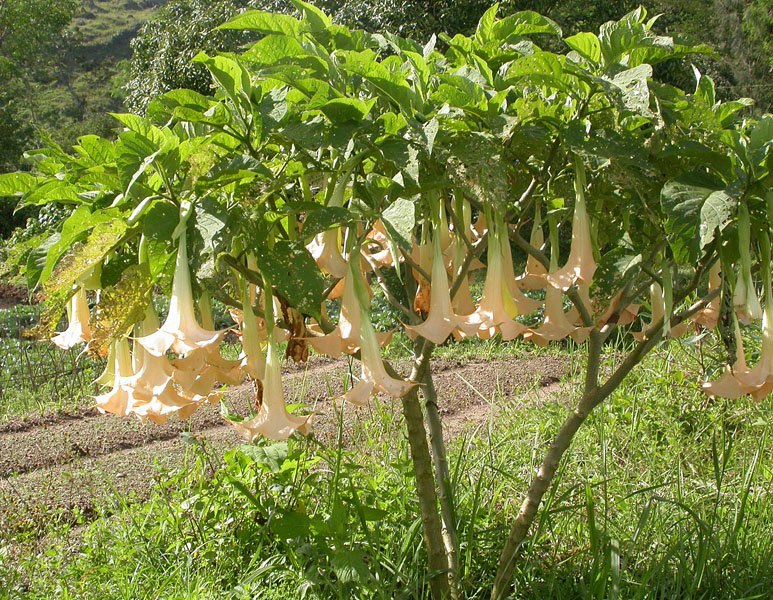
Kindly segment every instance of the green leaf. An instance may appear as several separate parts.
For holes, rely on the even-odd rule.
[[[274,519],[271,526],[273,533],[278,537],[284,539],[290,539],[301,538],[311,533],[312,529],[312,521],[310,517],[304,514],[287,511],[280,517]]]
[[[148,254],[150,271],[153,278],[158,277],[165,269],[174,254],[174,249],[172,245],[172,235],[180,220],[179,209],[167,201],[155,201],[144,215],[143,226],[143,233],[148,244]]]
[[[293,5],[303,14],[304,22],[309,25],[309,30],[313,32],[321,32],[332,26],[332,19],[322,11],[311,4],[308,3],[301,0],[290,0]]]
[[[41,271],[37,281],[45,283],[53,271],[59,260],[77,242],[84,240],[87,236],[89,231],[96,226],[110,221],[116,217],[118,213],[116,209],[108,210],[98,210],[92,213],[88,206],[82,205],[75,210],[63,223],[62,230],[57,241],[51,245],[47,253],[45,265]]]
[[[523,36],[537,34],[548,34],[561,36],[562,32],[560,27],[556,22],[533,11],[522,11],[509,16],[498,21],[492,26],[491,35],[499,43],[505,43],[517,36]]]
[[[226,23],[218,27],[218,29],[225,30],[239,30],[254,31],[266,34],[281,34],[293,37],[297,37],[302,33],[308,30],[308,26],[300,21],[288,15],[259,11],[248,11],[238,15]]]
[[[565,39],[566,44],[584,58],[592,63],[597,64],[601,58],[601,45],[598,36],[592,33],[586,32],[582,32]]]
[[[482,16],[479,21],[475,34],[475,39],[479,44],[483,45],[490,41],[491,41],[494,24],[496,21],[496,15],[499,7],[499,3],[494,3]]]
[[[413,246],[412,232],[415,226],[415,206],[413,202],[406,199],[400,198],[383,212],[381,219],[390,237],[403,249],[409,251]]]
[[[343,584],[352,583],[364,583],[368,581],[370,577],[370,573],[365,562],[365,553],[357,549],[346,549],[337,551],[332,555],[331,564],[338,580]]]
[[[310,253],[303,246],[284,241],[280,241],[272,248],[259,253],[257,259],[259,268],[269,279],[280,293],[290,304],[302,313],[320,319],[320,309],[325,288],[325,280]]]
[[[319,206],[318,208],[309,211],[304,221],[301,233],[306,241],[308,241],[319,233],[336,227],[340,227],[345,225],[353,220],[353,216],[347,208],[330,206]]]
[[[648,84],[648,80],[652,75],[652,67],[646,63],[619,73],[613,78],[613,82],[622,90],[623,96],[623,101],[626,108],[637,113],[649,116],[652,115],[649,105],[650,95]]]
[[[734,201],[730,193],[724,189],[722,182],[704,173],[696,172],[683,175],[666,183],[661,192],[661,202],[667,217],[665,224],[665,228],[674,257],[678,264],[694,264],[700,257],[701,250],[714,239],[717,229],[721,230],[730,222]]]
[[[318,107],[329,120],[335,124],[344,124],[353,122],[358,123],[362,121],[368,114],[377,100],[374,98],[367,102],[354,98],[335,98]]]
[[[13,196],[25,194],[33,189],[37,184],[37,178],[27,173],[21,172],[0,174],[0,196]]]
[[[289,447],[287,442],[280,442],[266,446],[260,446],[252,444],[246,444],[239,447],[239,452],[247,456],[253,460],[259,465],[265,468],[274,474],[279,473],[282,469],[283,465],[289,456]]]
[[[39,246],[32,249],[29,254],[26,266],[26,277],[28,290],[34,290],[37,286],[40,280],[40,276],[45,268],[47,259],[47,254],[52,247],[58,244],[61,238],[61,234],[57,232],[49,237],[44,243]]]

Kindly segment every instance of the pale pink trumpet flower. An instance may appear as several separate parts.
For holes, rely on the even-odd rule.
[[[768,251],[767,264],[764,265],[764,276],[766,291],[766,298],[762,321],[762,344],[758,363],[747,374],[737,375],[741,382],[751,389],[751,393],[755,400],[763,400],[773,389],[773,287],[771,283],[771,265]]]
[[[608,326],[609,321],[618,310],[623,299],[624,289],[615,294],[606,310],[598,319],[597,326],[601,328]],[[634,322],[640,308],[639,304],[629,304],[620,311],[614,325],[621,326],[629,325]]]
[[[523,274],[516,278],[517,285],[522,289],[535,290],[546,288],[545,278],[547,271],[546,267],[538,260],[529,253]],[[530,244],[534,249],[542,250],[544,246],[544,236],[541,218],[540,204],[537,202],[535,210],[535,217],[530,237]]]
[[[518,313],[517,307],[512,297],[506,280],[502,244],[507,242],[505,237],[504,243],[500,238],[503,233],[495,231],[489,234],[488,265],[483,293],[474,313],[469,316],[470,322],[477,324],[477,336],[482,339],[491,339],[500,332],[503,340],[507,341],[515,339],[525,331],[525,326],[514,320]]]
[[[365,279],[362,273],[360,264],[360,271],[352,267],[348,269],[342,281],[344,282],[339,319],[337,326],[331,333],[312,336],[305,338],[315,351],[333,358],[337,358],[343,354],[355,354],[361,347],[361,333],[362,327],[359,302],[357,298],[355,278],[359,278],[365,288]],[[388,344],[393,333],[389,332],[377,332],[377,338],[380,346]],[[314,333],[321,332],[318,326],[307,328]]]
[[[701,387],[703,391],[711,398],[721,398],[731,400],[735,400],[752,392],[752,389],[744,382],[749,375],[750,370],[747,365],[741,333],[737,318],[734,318],[734,333],[736,344],[736,353],[735,362],[731,365],[727,365],[719,378],[713,381],[703,383]]]
[[[306,246],[320,269],[336,278],[340,278],[344,276],[346,272],[346,260],[342,255],[339,240],[339,228],[325,231],[316,235],[312,241]]]
[[[400,398],[409,392],[416,384],[400,379],[392,377],[387,374],[380,352],[379,342],[376,331],[371,323],[370,312],[366,302],[367,295],[363,286],[358,286],[356,292],[360,305],[361,337],[361,352],[360,356],[361,368],[361,376],[359,380],[343,397],[346,401],[358,406],[364,406],[375,393],[380,392],[395,398]]]
[[[543,305],[542,301],[530,298],[524,295],[520,288],[517,280],[514,274],[512,254],[508,237],[504,235],[500,242],[502,250],[503,272],[508,289],[519,315],[528,315],[535,312]]]
[[[696,314],[690,319],[709,330],[713,330],[717,325],[719,317],[722,299],[720,294],[713,299],[706,308]],[[718,260],[712,267],[709,272],[709,284],[708,289],[709,293],[713,292],[720,289],[722,285],[721,268],[721,264]]]
[[[461,331],[466,336],[474,335],[479,326],[468,317],[461,317],[453,312],[449,285],[443,259],[441,236],[437,235],[433,240],[434,254],[432,268],[432,285],[429,310],[426,319],[422,324],[414,326],[405,326],[406,334],[412,338],[421,336],[437,345],[442,344],[452,333]]]
[[[257,437],[262,436],[275,441],[282,441],[287,439],[296,431],[304,435],[310,434],[313,415],[305,416],[292,415],[288,412],[284,398],[281,370],[281,361],[277,345],[273,338],[274,321],[273,296],[269,291],[266,313],[267,333],[268,342],[265,373],[262,383],[263,392],[258,413],[251,419],[240,421],[226,419],[240,435],[250,442],[254,441]]]
[[[164,357],[170,349],[176,354],[184,356],[196,350],[217,348],[227,330],[215,331],[205,329],[199,325],[196,319],[191,285],[187,254],[186,234],[183,230],[180,238],[168,316],[161,328],[151,334],[136,339],[151,355]]]
[[[750,251],[751,239],[750,222],[748,209],[745,203],[741,203],[739,211],[738,236],[740,260],[740,269],[736,281],[733,297],[733,303],[740,322],[747,325],[762,319],[763,313],[751,272],[751,256]]]
[[[68,315],[68,326],[66,330],[53,336],[51,340],[55,345],[64,350],[68,350],[81,343],[88,343],[91,339],[91,330],[89,324],[89,310],[85,290],[80,286],[73,295],[70,300],[67,311]]]
[[[578,162],[576,166],[575,187],[576,197],[572,227],[572,237],[569,257],[565,265],[556,271],[545,276],[546,281],[554,287],[566,292],[579,281],[590,286],[597,267],[593,253],[590,225],[585,202],[585,176],[584,167]]]
[[[242,294],[241,337],[242,352],[239,357],[241,367],[245,373],[253,379],[263,379],[265,375],[265,357],[261,347],[261,341],[258,329],[258,320],[253,311],[250,296],[249,285],[244,281]]]
[[[638,341],[645,339],[651,332],[652,326],[660,320],[664,318],[666,307],[664,293],[661,287],[657,282],[653,282],[650,287],[651,309],[651,317],[649,325],[645,325],[642,321],[642,329],[638,332],[632,332],[633,337]],[[671,327],[665,337],[670,338],[674,338],[679,337],[687,331],[688,324],[683,322],[674,327]]]
[[[122,338],[113,342],[114,372],[112,388],[108,392],[93,397],[96,403],[96,408],[101,413],[109,413],[120,416],[127,416],[135,402],[130,389],[122,383],[133,375],[131,368],[131,360],[128,338]]]
[[[579,327],[571,322],[564,310],[563,301],[563,292],[549,284],[546,289],[545,307],[543,321],[539,327],[527,329],[523,335],[524,340],[531,341],[537,345],[544,347],[555,341],[559,341],[569,337],[579,344],[583,343],[589,335],[592,327]]]

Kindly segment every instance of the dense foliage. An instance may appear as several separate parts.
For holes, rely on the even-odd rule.
[[[116,141],[84,136],[72,156],[55,145],[33,153],[39,172],[0,176],[0,193],[20,194],[22,207],[64,203],[75,207],[60,231],[31,253],[26,269],[30,287],[42,287],[48,307],[37,332],[49,337],[67,305],[70,326],[51,340],[65,349],[87,341],[90,352],[110,355],[104,393],[96,398],[99,410],[163,422],[173,413],[185,419],[203,403],[221,399],[215,383],[235,384],[247,376],[256,381],[256,414],[247,419],[224,415],[249,441],[261,436],[279,440],[311,430],[312,416],[289,413],[283,398],[278,341],[288,340],[287,356],[304,361],[311,347],[330,356],[346,354],[360,358],[361,376],[343,398],[361,407],[376,391],[401,399],[411,448],[433,596],[457,593],[458,542],[453,533],[453,507],[435,394],[428,365],[434,347],[452,337],[523,338],[543,346],[570,338],[586,347],[588,358],[583,392],[550,447],[504,545],[491,597],[505,595],[517,554],[573,435],[588,416],[661,340],[685,334],[689,325],[717,332],[727,348],[725,375],[704,387],[711,397],[766,396],[773,388],[773,298],[770,251],[773,117],[741,117],[751,100],[719,102],[713,81],[695,69],[696,86],[691,94],[658,78],[661,64],[712,53],[708,47],[653,33],[654,21],[642,7],[599,29],[565,37],[557,22],[528,10],[497,19],[497,6],[486,11],[471,36],[441,34],[422,45],[406,37],[347,29],[310,4],[293,0],[303,19],[257,10],[239,14],[220,29],[260,34],[260,39],[239,54],[199,54],[192,60],[207,69],[215,85],[214,97],[191,90],[168,91],[148,106],[146,116],[115,114],[124,129]],[[378,285],[403,318],[405,332],[413,341],[414,369],[404,378],[380,357],[380,348],[390,336],[373,328],[368,280]],[[227,361],[218,352],[225,331],[213,329],[209,297],[230,304],[243,349],[239,360]],[[599,369],[605,343],[621,328],[638,343],[609,374]],[[752,325],[762,320],[763,346],[754,368],[747,367],[739,324]],[[170,294],[170,311],[161,325],[150,300],[157,285]],[[472,299],[468,275],[473,268],[486,268],[483,295]],[[327,319],[324,300],[337,300],[341,310],[337,325]],[[425,398],[428,438],[418,392]],[[90,291],[100,290],[96,304],[89,306]],[[514,246],[529,260],[514,261]]]

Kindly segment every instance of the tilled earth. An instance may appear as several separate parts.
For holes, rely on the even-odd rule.
[[[150,494],[159,471],[181,467],[190,448],[186,440],[206,441],[218,453],[239,445],[242,441],[220,417],[219,407],[203,407],[188,421],[174,420],[163,426],[139,422],[133,419],[99,415],[93,410],[84,408],[69,412],[32,416],[0,425],[0,537],[12,537],[23,532],[34,535],[45,530],[48,519],[55,518],[72,521],[92,517],[96,505],[114,501],[140,501]],[[433,369],[444,425],[450,437],[487,420],[490,414],[490,400],[494,397],[514,397],[532,388],[553,384],[567,373],[567,361],[559,357],[526,356],[518,358],[465,362],[436,360]],[[330,400],[341,395],[349,369],[347,361],[316,358],[302,366],[287,366],[285,381],[286,402],[303,404],[314,412],[314,436],[324,444],[333,445],[338,437],[341,402]],[[370,410],[347,408],[343,413],[343,444],[356,446],[355,422],[372,418]],[[227,402],[231,411],[246,414],[252,395],[251,385],[245,384],[229,391]],[[390,408],[391,419],[401,419],[399,403],[382,397],[379,404]],[[410,365],[405,362],[397,365],[406,373]]]

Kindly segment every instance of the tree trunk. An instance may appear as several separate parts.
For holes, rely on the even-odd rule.
[[[443,528],[442,533],[445,547],[451,596],[452,600],[456,600],[462,596],[459,587],[459,550],[456,526],[456,515],[450,473],[448,466],[447,455],[443,437],[442,424],[438,409],[437,394],[429,368],[425,373],[423,394],[425,401],[426,416],[430,431],[433,463],[435,467],[435,475],[437,482]]]

